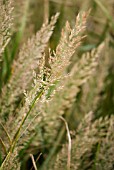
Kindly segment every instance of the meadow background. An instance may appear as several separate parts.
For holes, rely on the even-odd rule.
[[[114,0],[23,0],[0,0],[0,170],[83,170],[114,170],[114,76]]]

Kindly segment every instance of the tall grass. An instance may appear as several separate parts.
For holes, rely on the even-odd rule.
[[[0,0],[0,9],[1,13],[0,18],[0,170],[31,170],[36,169],[45,170],[61,170],[65,169],[70,170],[106,170],[112,170],[114,167],[114,143],[113,145],[114,136],[113,132],[114,126],[114,118],[113,114],[114,108],[114,86],[113,75],[114,77],[113,48],[114,44],[113,39],[113,25],[112,1],[105,2],[104,0],[99,1],[95,0],[86,2],[80,1],[71,1],[71,2],[59,0],[29,1],[30,0],[21,1],[17,1],[10,0],[4,1]],[[40,20],[37,24],[38,13],[40,16]],[[42,10],[36,6],[43,8]],[[39,25],[41,27],[38,31]]]

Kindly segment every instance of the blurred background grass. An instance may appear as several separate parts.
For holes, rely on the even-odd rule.
[[[41,26],[46,20],[46,17],[48,21],[49,20],[51,16],[55,14],[56,12],[60,12],[60,16],[58,21],[53,35],[50,41],[50,47],[54,49],[55,49],[56,46],[59,40],[61,30],[67,19],[73,25],[75,21],[75,17],[78,13],[80,11],[87,10],[91,9],[91,13],[87,26],[87,35],[88,35],[83,45],[82,45],[80,50],[81,52],[88,51],[94,48],[100,43],[108,36],[110,37],[110,47],[114,47],[113,39],[114,35],[113,28],[114,30],[114,22],[113,18],[114,12],[114,4],[113,0],[106,1],[104,0],[70,0],[72,1],[64,0],[26,0],[23,4],[23,0],[16,0],[16,7],[14,10],[14,27],[12,40],[13,40],[9,46],[10,47],[6,49],[4,56],[4,68],[2,74],[2,78],[1,83],[6,82],[8,78],[10,75],[11,68],[10,66],[13,60],[16,56],[16,52],[17,52],[21,44],[29,37],[38,30],[39,30]],[[9,55],[8,57],[9,50],[12,50],[10,57]]]
[[[91,8],[91,11],[87,26],[86,34],[87,36],[84,41],[80,48],[73,57],[72,60],[78,60],[82,53],[89,51],[93,49],[98,46],[101,42],[106,41],[106,47],[100,60],[99,65],[91,80],[81,88],[81,92],[78,95],[75,102],[72,107],[70,111],[72,113],[69,121],[69,125],[70,129],[74,130],[78,124],[85,114],[91,110],[95,111],[95,117],[97,118],[103,116],[114,114],[114,53],[114,1],[112,0],[69,0],[25,0],[25,3],[21,0],[16,0],[14,12],[15,16],[14,21],[14,28],[12,36],[12,40],[9,44],[5,50],[3,60],[0,64],[2,69],[0,73],[0,90],[2,89],[3,85],[7,83],[11,75],[15,71],[12,65],[13,61],[18,57],[17,53],[23,44],[32,34],[37,32],[45,21],[50,20],[50,17],[56,13],[56,12],[60,12],[60,16],[58,21],[56,25],[54,33],[50,41],[48,46],[55,50],[59,40],[61,30],[67,19],[73,26],[75,22],[75,18],[79,11],[87,11]]]
[[[70,0],[72,1],[66,0],[26,0],[23,4],[23,0],[17,0],[15,4],[14,15],[15,16],[14,21],[14,30],[12,30],[13,34],[11,43],[9,45],[6,49],[4,55],[4,60],[2,63],[2,71],[0,77],[1,78],[0,83],[0,87],[7,82],[12,72],[15,71],[12,67],[13,60],[17,57],[17,53],[27,38],[31,37],[31,35],[39,30],[41,26],[46,20],[50,20],[51,16],[55,14],[56,12],[60,12],[60,16],[58,21],[56,25],[54,33],[49,43],[49,47],[55,50],[57,44],[59,40],[61,30],[67,19],[71,24],[72,26],[75,22],[75,18],[79,11],[87,10],[91,9],[91,13],[87,25],[87,29],[86,34],[87,36],[84,41],[79,50],[80,51],[76,51],[77,59],[80,55],[86,51],[90,51],[96,47],[102,42],[107,39],[108,39],[107,47],[103,57],[101,58],[101,62],[99,68],[102,75],[101,77],[98,72],[93,79],[94,82],[88,84],[95,87],[88,87],[91,91],[88,90],[84,91],[84,87],[81,92],[78,97],[79,97],[79,102],[78,111],[80,116],[80,112],[85,112],[85,113],[91,109],[94,96],[95,95],[99,98],[100,102],[100,106],[96,109],[99,115],[105,111],[106,114],[112,114],[114,110],[114,91],[113,87],[114,82],[113,78],[114,74],[114,62],[113,58],[114,40],[114,19],[113,21],[114,13],[114,1],[112,0],[104,1],[106,0]],[[80,102],[86,102],[88,99],[89,106],[86,106],[88,110],[82,108],[83,104]],[[100,87],[102,83],[102,88]],[[98,94],[93,94],[97,92]]]

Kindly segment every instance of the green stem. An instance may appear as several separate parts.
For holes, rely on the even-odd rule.
[[[55,142],[53,147],[50,152],[47,158],[43,164],[41,168],[41,170],[42,170],[46,167],[53,156],[57,150],[58,146],[59,146],[65,132],[65,127],[63,127],[59,134],[59,135],[56,142]]]
[[[13,60],[17,51],[21,40],[26,26],[27,21],[26,23],[27,19],[27,18],[29,7],[29,1],[31,0],[27,0],[25,1],[24,14],[22,18],[21,23],[19,30],[16,34],[16,38],[14,43],[13,46],[14,46],[12,51],[11,54],[11,62]]]
[[[12,154],[16,144],[19,139],[21,129],[27,118],[34,106],[37,99],[38,99],[42,96],[43,92],[43,88],[37,96],[36,96],[32,102],[31,106],[25,117],[23,118],[19,127],[14,137],[12,144],[6,157],[1,165],[0,170],[4,170],[3,169],[5,162],[7,162],[10,157],[11,153]]]

